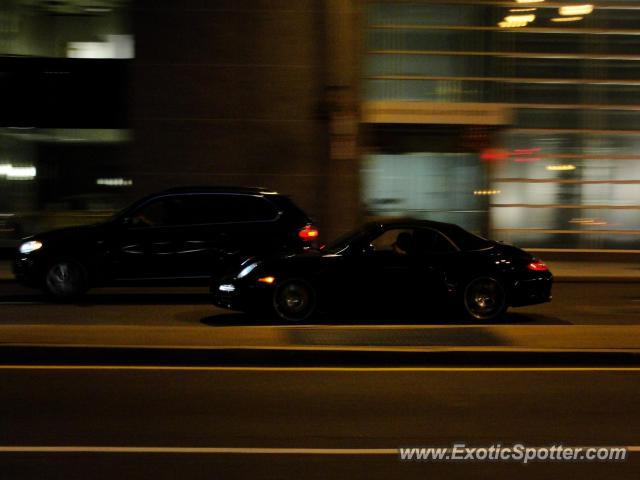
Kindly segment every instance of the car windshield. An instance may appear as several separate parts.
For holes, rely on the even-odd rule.
[[[332,254],[336,254],[342,252],[346,248],[352,243],[360,238],[365,236],[368,232],[367,228],[351,231],[341,236],[336,240],[329,245],[324,251],[324,253]]]

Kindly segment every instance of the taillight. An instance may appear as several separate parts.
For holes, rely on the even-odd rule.
[[[318,229],[310,225],[307,225],[300,230],[299,229],[298,235],[302,240],[307,241],[312,241],[318,238],[319,233]]]
[[[548,271],[548,268],[546,264],[540,261],[536,261],[529,263],[527,266],[528,269],[534,271]]]

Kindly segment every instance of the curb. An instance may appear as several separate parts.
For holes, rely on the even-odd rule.
[[[345,349],[329,347],[320,349],[280,348],[197,348],[133,347],[39,346],[5,345],[0,347],[0,366],[64,366],[87,367],[91,366],[116,367],[121,366],[160,367],[205,367],[209,366],[234,367],[400,367],[476,366],[519,367],[541,366],[554,367],[640,366],[640,350],[538,350],[516,349],[467,349],[383,350]]]

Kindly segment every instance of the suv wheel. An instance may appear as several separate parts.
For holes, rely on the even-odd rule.
[[[53,262],[47,270],[45,274],[44,285],[46,292],[57,299],[67,299],[79,296],[86,292],[88,288],[87,273],[83,265],[79,261],[63,259]]]

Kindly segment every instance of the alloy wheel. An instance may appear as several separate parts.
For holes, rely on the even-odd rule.
[[[274,307],[277,314],[282,318],[288,321],[300,321],[306,319],[313,313],[315,306],[315,295],[312,287],[305,282],[297,280],[291,280],[283,283],[277,289],[274,296]]]
[[[467,313],[473,318],[479,320],[490,320],[495,318],[504,312],[506,305],[506,297],[503,286],[495,279],[488,277],[482,277],[471,281],[467,286],[464,293],[464,306]]]

